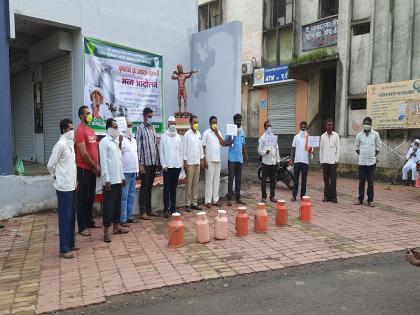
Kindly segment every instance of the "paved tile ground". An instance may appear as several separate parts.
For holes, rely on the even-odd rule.
[[[32,215],[10,220],[0,234],[0,314],[18,313],[23,314],[41,313],[103,302],[108,296],[208,279],[269,270],[322,261],[400,250],[407,247],[414,247],[420,244],[420,189],[392,185],[391,190],[386,190],[387,184],[376,184],[376,208],[354,205],[358,182],[350,179],[339,179],[339,204],[322,203],[322,179],[320,173],[312,173],[309,178],[309,191],[313,206],[313,220],[311,224],[303,224],[297,219],[299,202],[290,202],[290,191],[278,184],[277,197],[286,199],[289,212],[289,225],[285,227],[275,227],[275,204],[268,204],[270,229],[266,234],[257,234],[251,231],[249,236],[241,238],[235,236],[234,219],[237,207],[226,207],[230,224],[230,235],[226,241],[212,241],[204,246],[195,242],[194,214],[185,214],[186,245],[178,249],[167,248],[167,220],[162,218],[130,225],[130,234],[114,236],[111,244],[102,243],[102,231],[94,229],[91,237],[77,236],[77,244],[81,249],[74,260],[58,259],[58,234],[57,217],[54,213]],[[259,195],[258,184],[249,187],[247,201],[250,216],[249,227],[253,229],[253,214]],[[217,208],[207,212],[211,222],[216,216]]]

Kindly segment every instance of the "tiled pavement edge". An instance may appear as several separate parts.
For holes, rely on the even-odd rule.
[[[94,229],[91,237],[76,236],[80,249],[75,260],[58,259],[58,230],[56,214],[38,214],[10,220],[5,229],[0,230],[0,314],[19,313],[40,313],[103,302],[107,296],[208,279],[282,268],[296,265],[398,250],[420,244],[420,234],[417,229],[420,222],[420,190],[394,185],[391,190],[386,190],[387,185],[378,183],[375,187],[377,204],[375,208],[353,205],[358,183],[350,179],[339,179],[339,204],[322,203],[322,180],[320,174],[316,173],[309,176],[309,192],[313,205],[313,224],[304,224],[297,220],[299,202],[290,202],[290,192],[278,184],[277,197],[286,199],[289,212],[289,226],[275,227],[275,204],[268,204],[269,218],[269,231],[265,234],[253,233],[253,213],[259,194],[259,188],[257,184],[249,190],[251,198],[246,198],[249,208],[249,236],[241,238],[235,236],[234,222],[236,207],[227,207],[230,224],[230,235],[226,241],[212,241],[204,246],[195,242],[194,214],[184,214],[185,234],[185,246],[177,249],[167,248],[167,220],[162,218],[130,225],[130,234],[114,236],[111,244],[102,243],[102,231]],[[207,214],[211,223],[216,216],[217,209],[213,208]]]

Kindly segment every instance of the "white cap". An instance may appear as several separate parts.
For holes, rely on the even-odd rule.
[[[420,140],[419,139],[415,139],[414,143],[419,143],[420,145]]]
[[[101,89],[101,88],[97,86],[93,86],[92,88],[91,86],[90,93],[91,95],[94,91],[98,91],[103,97],[104,93],[103,89]]]
[[[176,120],[174,116],[169,116],[168,118],[168,122],[175,122]]]

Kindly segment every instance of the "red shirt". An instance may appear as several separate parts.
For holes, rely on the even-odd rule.
[[[98,164],[98,145],[96,141],[96,136],[92,128],[88,127],[83,124],[80,124],[75,133],[75,141],[76,163],[78,167],[85,169],[92,169],[83,158],[78,148],[78,143],[85,143],[86,150],[88,154],[95,163]]]

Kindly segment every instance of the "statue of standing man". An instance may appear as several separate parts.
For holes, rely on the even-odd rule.
[[[184,73],[183,71],[183,67],[180,63],[177,66],[177,71],[174,71],[171,77],[173,80],[177,80],[178,82],[178,113],[181,113],[181,98],[183,98],[184,104],[184,113],[187,113],[187,94],[185,86],[185,81],[192,76],[193,73],[197,73],[197,71],[192,71]]]

